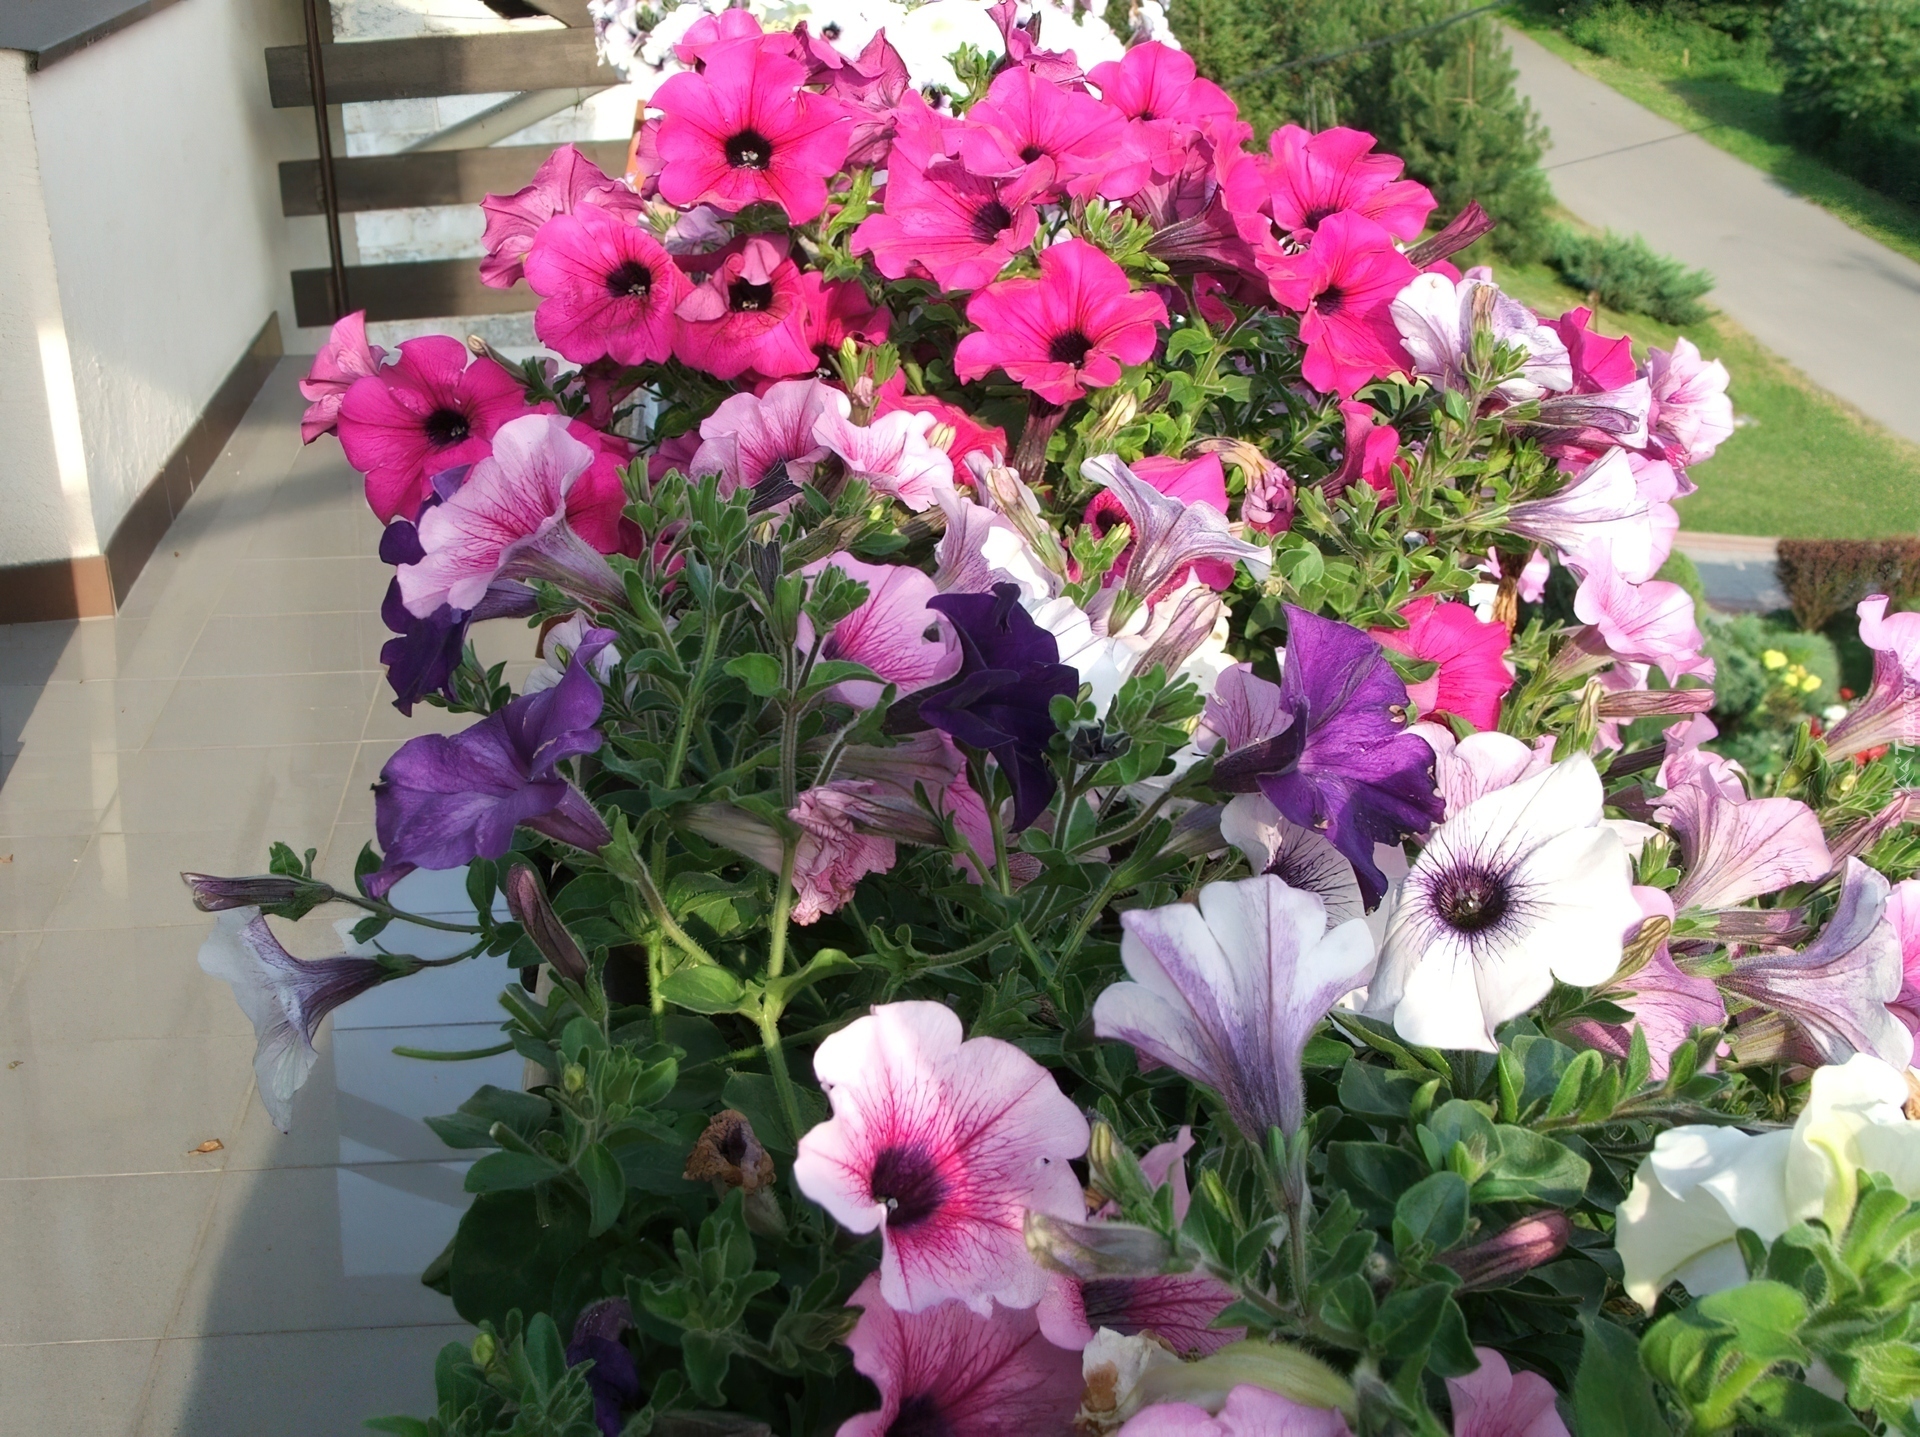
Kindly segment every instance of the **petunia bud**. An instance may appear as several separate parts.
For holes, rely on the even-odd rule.
[[[559,975],[576,983],[585,981],[588,971],[587,963],[578,945],[552,908],[538,874],[528,865],[516,864],[508,869],[502,883],[510,912],[523,927],[534,946]]]
[[[1564,1250],[1571,1235],[1571,1224],[1564,1214],[1555,1211],[1521,1220],[1494,1236],[1465,1249],[1440,1255],[1436,1260],[1460,1274],[1463,1287],[1496,1287],[1557,1257]]]
[[[1148,1276],[1185,1270],[1171,1244],[1151,1229],[1121,1222],[1078,1223],[1030,1210],[1025,1213],[1024,1230],[1028,1251],[1040,1265],[1083,1281]]]
[[[270,909],[296,903],[316,907],[333,899],[334,891],[328,884],[296,876],[271,874],[240,877],[221,877],[184,871],[180,876],[190,889],[195,907],[204,912],[216,912],[247,907]]]
[[[1163,1402],[1182,1402],[1217,1411],[1235,1386],[1250,1384],[1284,1396],[1302,1405],[1337,1410],[1351,1416],[1355,1407],[1353,1384],[1313,1355],[1279,1342],[1251,1339],[1233,1343],[1198,1361],[1170,1367],[1153,1367],[1142,1374],[1136,1389],[1145,1405]]]

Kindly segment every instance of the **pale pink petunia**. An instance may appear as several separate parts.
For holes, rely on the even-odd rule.
[[[568,495],[594,462],[596,450],[569,434],[569,420],[557,415],[530,415],[500,427],[488,458],[474,465],[464,484],[443,503],[429,508],[419,521],[418,537],[425,556],[396,570],[401,597],[409,613],[426,618],[444,603],[457,610],[472,610],[498,578],[542,578],[558,582],[584,600],[621,602],[625,592],[602,557],[575,534],[567,522]]]
[[[1571,477],[1558,492],[1542,498],[1521,501],[1509,507],[1507,524],[1516,534],[1555,547],[1568,563],[1585,570],[1604,552],[1618,576],[1633,584],[1652,578],[1659,566],[1649,501],[1642,491],[1625,451],[1615,448]]]
[[[870,1275],[848,1301],[862,1313],[847,1341],[855,1367],[880,1390],[881,1407],[843,1421],[836,1437],[886,1437],[917,1433],[962,1437],[1071,1437],[1082,1386],[1079,1354],[1048,1342],[1031,1311],[999,1308],[984,1316],[955,1301],[917,1312],[898,1311],[883,1297],[881,1277]]]
[[[1596,629],[1607,650],[1617,658],[1657,665],[1672,684],[1689,674],[1712,680],[1714,662],[1702,654],[1704,639],[1697,625],[1693,600],[1679,585],[1657,579],[1633,585],[1620,576],[1603,550],[1589,556],[1589,569],[1576,592],[1574,604],[1576,616]]]
[[[811,479],[814,468],[829,456],[829,449],[816,436],[816,427],[823,415],[850,413],[850,402],[844,393],[816,379],[782,381],[769,386],[763,395],[739,392],[722,401],[700,425],[701,444],[692,457],[688,472],[693,476],[720,475],[719,493],[725,498],[743,487],[771,494],[786,482],[801,486]]]
[[[1648,350],[1647,377],[1651,393],[1649,429],[1669,460],[1682,468],[1706,461],[1734,431],[1733,408],[1727,393],[1729,374],[1720,360],[1705,361],[1696,346],[1684,336],[1678,337],[1671,353],[1656,348]]]
[[[757,234],[735,244],[701,282],[693,285],[677,307],[676,357],[690,366],[727,381],[751,373],[773,378],[809,374],[818,366],[807,332],[810,315],[808,290],[798,266],[787,256],[784,244]]]
[[[357,379],[376,373],[387,352],[367,342],[365,311],[356,311],[335,321],[327,340],[299,385],[302,396],[310,402],[301,420],[302,443],[311,443],[321,435],[334,430],[345,394]]]
[[[675,310],[690,286],[670,255],[643,225],[601,209],[583,208],[578,213],[554,217],[538,231],[524,261],[529,286],[543,299],[535,314],[535,331],[541,341],[575,364],[608,358],[625,366],[663,361],[673,352]]]
[[[791,1173],[798,1188],[853,1233],[881,1232],[880,1294],[893,1309],[917,1313],[955,1299],[985,1316],[995,1301],[1012,1308],[1032,1307],[1044,1296],[1047,1279],[1026,1251],[1023,1226],[1028,1209],[1078,1222],[1085,1217],[1084,1197],[1071,1163],[1085,1152],[1091,1134],[1086,1119],[1043,1067],[1008,1042],[988,1037],[965,1041],[959,1016],[937,1002],[885,1004],[824,1040],[815,1054],[815,1071],[832,1104],[833,1117],[804,1135]]]
[[[847,479],[864,481],[875,493],[898,499],[909,510],[919,513],[937,504],[942,494],[953,492],[953,462],[943,450],[934,447],[926,438],[937,422],[933,413],[899,411],[873,418],[867,425],[856,425],[835,406],[825,409],[815,422],[814,437],[844,463]]]
[[[1862,600],[1857,607],[1860,640],[1874,653],[1873,677],[1869,690],[1825,737],[1828,756],[1837,759],[1855,756],[1886,744],[1920,744],[1920,613],[1908,612],[1887,615],[1888,597],[1877,593]]]
[[[1635,1030],[1645,1033],[1653,1077],[1663,1081],[1668,1074],[1671,1054],[1688,1039],[1694,1028],[1723,1026],[1726,1020],[1725,1003],[1712,979],[1685,975],[1675,963],[1664,940],[1637,972],[1615,980],[1600,992],[1631,1015],[1625,1024],[1604,1023],[1593,1019],[1579,1019],[1569,1026],[1573,1035],[1584,1044],[1621,1059],[1627,1058]],[[1637,885],[1631,890],[1645,921],[1675,918],[1673,899],[1660,889]]]
[[[1067,404],[1091,389],[1117,384],[1123,366],[1144,363],[1158,344],[1158,327],[1169,322],[1165,302],[1153,293],[1133,291],[1124,272],[1111,258],[1081,239],[1068,239],[1046,248],[1039,257],[1040,278],[1003,280],[977,293],[967,305],[967,321],[976,328],[959,342],[954,358],[956,372],[963,381],[982,378],[996,368],[1052,404]]]
[[[1507,403],[1523,403],[1572,388],[1573,376],[1566,346],[1554,329],[1491,284],[1468,279],[1456,281],[1435,272],[1418,274],[1392,301],[1391,312],[1402,341],[1413,362],[1413,373],[1444,390],[1466,391],[1471,383],[1473,341],[1477,332],[1486,332],[1494,342],[1522,352],[1526,357],[1518,372],[1498,384],[1492,392]]]
[[[1453,1437],[1570,1437],[1567,1428],[1556,1410],[1556,1391],[1547,1379],[1531,1372],[1514,1373],[1504,1358],[1493,1349],[1478,1346],[1474,1350],[1481,1367],[1464,1377],[1445,1379],[1453,1407]]]
[[[1133,534],[1124,575],[1124,586],[1151,607],[1180,587],[1190,572],[1208,584],[1222,578],[1231,585],[1234,567],[1243,562],[1255,576],[1264,578],[1272,561],[1269,549],[1234,537],[1224,512],[1205,501],[1185,502],[1141,479],[1114,455],[1100,455],[1087,459],[1082,466],[1082,476],[1104,487]]]
[[[1116,1437],[1352,1437],[1350,1428],[1337,1410],[1307,1406],[1261,1387],[1241,1383],[1230,1390],[1216,1415],[1200,1405],[1180,1402],[1155,1403],[1142,1409],[1117,1430]]]
[[[1456,741],[1451,729],[1436,723],[1422,723],[1411,726],[1409,732],[1418,733],[1436,752],[1436,783],[1445,801],[1447,818],[1452,817],[1480,798],[1543,772],[1552,765],[1555,740],[1549,735],[1538,738],[1530,745],[1511,735],[1495,732],[1481,732]]]
[[[1655,809],[1659,819],[1673,830],[1679,842],[1683,874],[1673,896],[1677,906],[1711,910],[1727,908],[1796,883],[1822,878],[1833,866],[1817,814],[1798,799],[1784,798],[1749,799],[1729,793],[1720,774],[1711,766],[1696,764],[1678,771],[1682,779],[1669,788]]]
[[[1408,685],[1408,697],[1420,715],[1439,713],[1462,718],[1479,730],[1492,730],[1498,726],[1502,699],[1515,680],[1504,659],[1511,635],[1503,624],[1482,622],[1468,605],[1422,595],[1405,604],[1398,615],[1407,623],[1404,629],[1375,628],[1368,631],[1382,645],[1418,661],[1436,664],[1433,675]]]
[[[1209,1274],[1197,1272],[1136,1277],[1099,1278],[1083,1281],[1055,1273],[1049,1293],[1036,1310],[1042,1330],[1056,1345],[1082,1350],[1102,1329],[1128,1336],[1148,1334],[1183,1356],[1207,1355],[1245,1336],[1245,1328],[1213,1328],[1213,1321],[1234,1302],[1237,1294]]]
[[[820,658],[864,664],[884,681],[853,680],[834,686],[832,697],[856,707],[872,707],[880,698],[885,683],[895,684],[901,697],[951,678],[963,661],[959,641],[947,619],[927,605],[940,592],[932,579],[918,569],[903,565],[872,565],[841,552],[808,566],[804,572],[812,578],[830,567],[865,585],[868,593],[861,605],[837,623],[820,645]],[[803,653],[812,648],[814,636],[810,621],[802,614],[798,644]]]
[[[846,904],[863,876],[889,871],[897,858],[893,841],[866,833],[856,823],[867,784],[854,780],[836,782],[802,791],[787,816],[802,830],[796,847],[793,877],[794,895],[791,917],[795,924],[808,925]]]
[[[1323,392],[1350,396],[1365,383],[1408,368],[1409,362],[1391,313],[1391,302],[1416,275],[1412,266],[1393,244],[1388,232],[1362,214],[1342,210],[1321,220],[1306,250],[1260,256],[1274,298],[1283,306],[1301,314],[1299,335],[1307,350],[1302,372],[1308,383]]]
[[[607,176],[572,143],[557,148],[541,165],[529,185],[509,196],[488,195],[481,203],[487,220],[482,240],[485,256],[479,266],[481,282],[495,288],[510,288],[522,277],[524,260],[539,230],[556,215],[570,214],[594,207],[634,220],[642,214],[642,201],[620,178]]]
[[[1128,466],[1132,473],[1163,494],[1188,504],[1205,503],[1224,518],[1229,508],[1224,470],[1217,454],[1205,454],[1192,461],[1163,456],[1142,458]],[[1083,515],[1083,522],[1103,535],[1116,525],[1129,522],[1126,507],[1110,488],[1096,492]],[[1192,566],[1194,575],[1217,592],[1231,587],[1235,573],[1234,565],[1220,560],[1206,560]],[[1131,541],[1109,571],[1109,581],[1125,576],[1137,544]]]
[[[1893,929],[1901,947],[1903,964],[1903,983],[1897,999],[1889,1005],[1910,1031],[1920,1035],[1920,879],[1909,879],[1893,885],[1886,904],[1884,916]]]
[[[1303,244],[1332,215],[1359,215],[1404,240],[1419,235],[1436,203],[1430,191],[1413,181],[1401,179],[1402,161],[1391,155],[1374,152],[1375,138],[1366,132],[1338,127],[1314,133],[1286,124],[1271,133],[1268,156],[1245,156],[1228,175],[1227,199],[1248,241],[1271,249],[1275,230]]]

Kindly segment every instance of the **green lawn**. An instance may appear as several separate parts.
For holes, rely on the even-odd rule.
[[[1920,261],[1920,212],[1882,194],[1793,147],[1786,139],[1780,115],[1781,76],[1760,36],[1741,41],[1699,23],[1672,18],[1615,1],[1566,13],[1547,8],[1547,0],[1507,11],[1507,20],[1573,65],[1650,110],[1745,161],[1868,236]]]
[[[1708,357],[1722,359],[1729,373],[1738,429],[1712,459],[1690,471],[1701,491],[1679,503],[1682,522],[1688,530],[1808,538],[1868,538],[1920,533],[1920,448],[1892,434],[1810,382],[1724,315],[1685,331]],[[1586,301],[1543,265],[1496,266],[1496,277],[1505,290],[1542,312],[1556,314]],[[1669,348],[1678,330],[1650,319],[1601,310],[1596,323],[1608,334],[1631,333],[1640,343]]]

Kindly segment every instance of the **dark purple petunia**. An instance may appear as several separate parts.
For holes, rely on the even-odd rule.
[[[1384,895],[1388,881],[1373,857],[1376,843],[1396,844],[1427,829],[1444,818],[1444,802],[1436,788],[1433,750],[1423,739],[1406,731],[1407,691],[1375,640],[1354,627],[1287,605],[1288,637],[1279,695],[1281,730],[1222,757],[1215,767],[1214,786],[1224,792],[1262,792],[1290,822],[1322,832],[1353,865],[1369,909]]]
[[[410,740],[388,761],[375,788],[377,834],[386,860],[368,882],[368,890],[378,897],[414,868],[451,869],[479,857],[498,858],[507,852],[519,825],[592,852],[611,837],[591,802],[556,769],[562,761],[598,750],[603,738],[595,726],[603,706],[603,694],[590,666],[613,636],[610,630],[594,629],[575,650],[564,677],[552,688],[518,697],[476,725],[454,736],[426,735]]]
[[[1026,828],[1046,809],[1057,784],[1045,750],[1056,729],[1049,710],[1054,696],[1075,697],[1080,686],[1077,671],[1059,662],[1058,641],[1019,606],[1016,586],[1000,583],[989,593],[937,595],[927,605],[950,620],[959,638],[964,662],[952,678],[894,707],[887,727],[896,734],[937,728],[968,749],[990,753],[1010,780],[1014,798],[1013,832]]]
[[[603,1299],[583,1309],[577,1319],[565,1353],[569,1367],[590,1361],[593,1365],[584,1378],[593,1397],[595,1422],[605,1437],[618,1437],[623,1428],[625,1411],[638,1406],[643,1392],[635,1360],[619,1338],[632,1324],[631,1308],[623,1298]]]
[[[384,643],[379,657],[395,695],[394,707],[409,716],[414,705],[432,693],[453,697],[451,679],[462,658],[469,626],[490,618],[525,617],[534,611],[537,601],[532,590],[519,582],[495,582],[473,611],[458,610],[444,604],[423,619],[406,609],[397,578],[391,581],[381,609],[382,622],[398,636]],[[414,523],[397,519],[384,529],[378,550],[382,561],[395,566],[419,562],[425,556]]]

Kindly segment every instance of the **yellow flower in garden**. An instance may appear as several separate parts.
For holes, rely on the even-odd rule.
[[[1802,678],[1800,686],[1803,692],[1812,693],[1819,689],[1822,681],[1818,675],[1809,673]]]
[[[1784,667],[1788,663],[1787,656],[1779,649],[1769,649],[1764,651],[1761,657],[1764,666],[1771,671]]]

